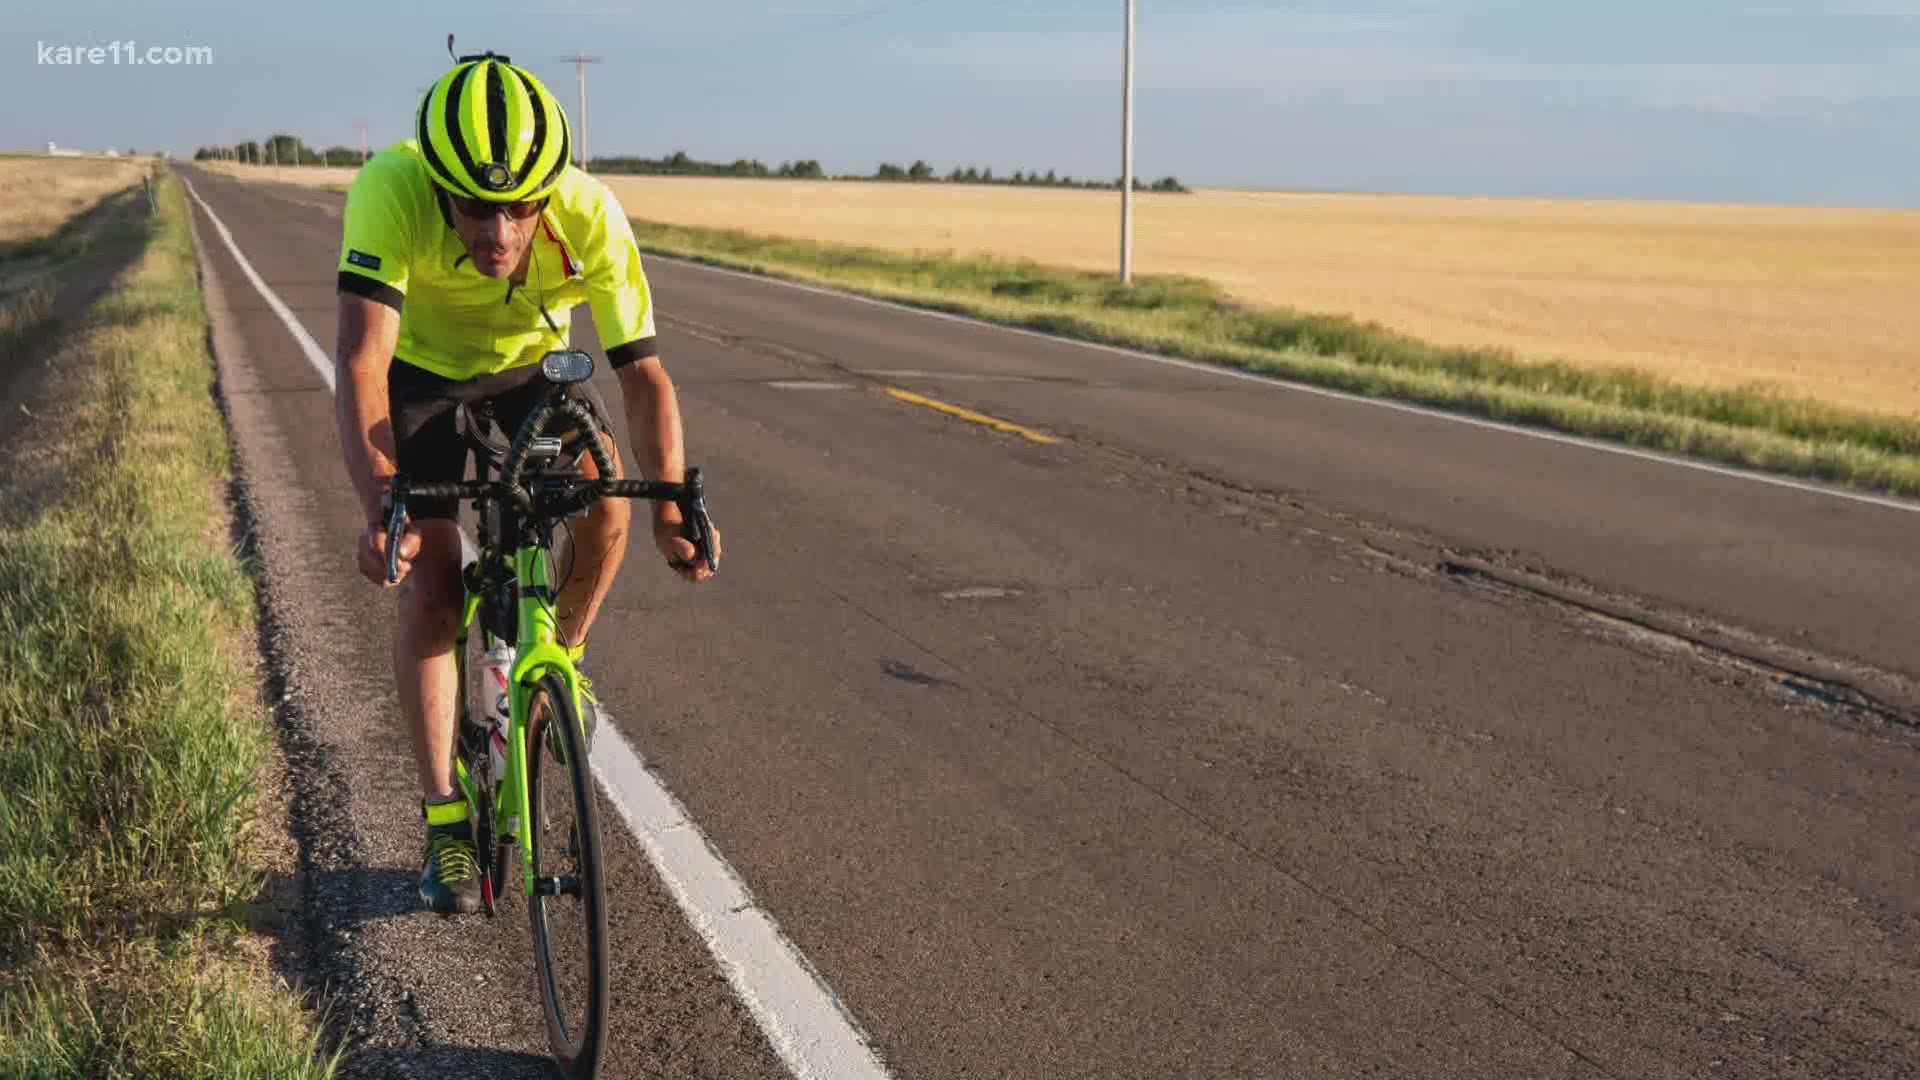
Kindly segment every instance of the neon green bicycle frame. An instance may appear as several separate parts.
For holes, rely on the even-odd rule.
[[[532,544],[517,549],[514,558],[519,589],[516,654],[509,687],[509,730],[505,775],[500,780],[493,825],[496,850],[487,855],[497,858],[499,841],[513,834],[509,826],[517,820],[522,831],[531,820],[526,731],[532,691],[549,672],[562,678],[579,716],[579,676],[568,650],[559,643],[557,624],[551,604],[541,598],[555,595],[548,550]],[[481,602],[480,594],[467,592],[456,649],[461,658],[462,696],[466,697],[466,645]],[[479,789],[458,749],[456,736],[455,766],[458,782],[472,807],[482,805]],[[518,844],[522,858],[524,895],[532,897],[535,886],[534,847],[522,839]]]

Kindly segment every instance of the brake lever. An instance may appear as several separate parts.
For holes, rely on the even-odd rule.
[[[391,489],[385,499],[388,509],[387,532],[387,557],[388,565],[387,582],[390,586],[399,582],[399,549],[403,538],[406,518],[406,510],[404,493],[396,498]]]
[[[703,561],[711,572],[718,572],[718,553],[714,550],[712,522],[704,503],[703,485],[699,468],[687,469],[682,495],[676,502],[680,508],[683,520],[681,535],[694,544],[696,551],[695,562],[676,562],[675,569],[685,569]]]

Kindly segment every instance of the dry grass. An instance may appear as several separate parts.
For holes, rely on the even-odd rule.
[[[209,171],[251,180],[276,182],[315,187],[345,187],[350,185],[357,172],[357,167],[293,166],[257,166],[220,161],[200,161],[193,164]]]
[[[1626,366],[1692,385],[1720,388],[1765,384],[1797,397],[1915,419],[1920,411],[1920,212],[1205,191],[1190,195],[1142,195],[1138,201],[1136,268],[1140,273],[1193,275],[1215,281],[1241,301],[1369,320],[1438,344],[1507,347],[1523,357],[1601,368]],[[1117,194],[1067,190],[611,176],[605,178],[633,217],[912,252],[986,253],[1084,269],[1110,269],[1117,261]],[[280,179],[335,187],[350,182],[351,169],[279,169]]]
[[[32,156],[0,157],[0,246],[31,241],[52,235],[61,225],[108,194],[134,184],[151,163],[146,159]]]

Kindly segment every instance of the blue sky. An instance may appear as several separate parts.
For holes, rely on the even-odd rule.
[[[821,160],[832,170],[868,171],[884,159],[1117,175],[1122,0],[741,0],[703,5],[577,0],[534,2],[265,4],[210,0],[154,5],[68,0],[9,13],[11,61],[0,68],[0,148],[62,144],[176,149],[285,131],[317,144],[353,144],[353,119],[368,119],[376,146],[403,136],[419,89],[446,67],[445,33],[456,32],[462,51],[495,48],[534,70],[574,109],[577,79],[559,56],[582,49],[607,58],[590,69],[592,151]],[[1247,0],[1139,0],[1137,168],[1202,184],[1269,188],[1920,206],[1920,0],[1370,0],[1306,3]],[[103,45],[128,38],[140,45],[211,45],[211,67],[50,66],[37,63],[39,44]]]

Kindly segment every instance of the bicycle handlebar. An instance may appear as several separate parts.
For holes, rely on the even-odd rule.
[[[561,517],[585,509],[600,498],[619,497],[675,502],[682,514],[682,535],[693,543],[696,551],[694,563],[673,562],[677,570],[703,562],[711,571],[718,571],[718,554],[714,549],[712,523],[704,502],[704,487],[698,467],[688,467],[684,483],[611,479],[612,461],[592,413],[578,401],[564,398],[564,387],[556,385],[553,395],[523,421],[501,466],[502,478],[494,480],[412,483],[403,475],[393,476],[388,495],[387,545],[389,585],[398,581],[399,542],[406,519],[407,497],[466,499],[500,498],[511,501],[525,513]],[[603,479],[542,478],[538,499],[523,476],[533,442],[556,412],[573,419],[587,438],[587,448]]]
[[[585,480],[557,481],[565,488],[542,493],[544,508],[557,517],[584,508],[603,497],[621,497],[675,502],[682,512],[682,534],[695,545],[696,554],[694,563],[674,563],[676,569],[703,563],[711,570],[718,571],[718,557],[712,546],[712,524],[705,503],[700,470],[696,467],[687,469],[687,479],[683,484],[630,480]],[[465,501],[486,498],[514,498],[514,486],[502,480],[412,483],[403,475],[394,476],[388,498],[388,583],[398,582],[399,545],[395,538],[401,536],[406,519],[406,503],[409,498],[448,498]]]

